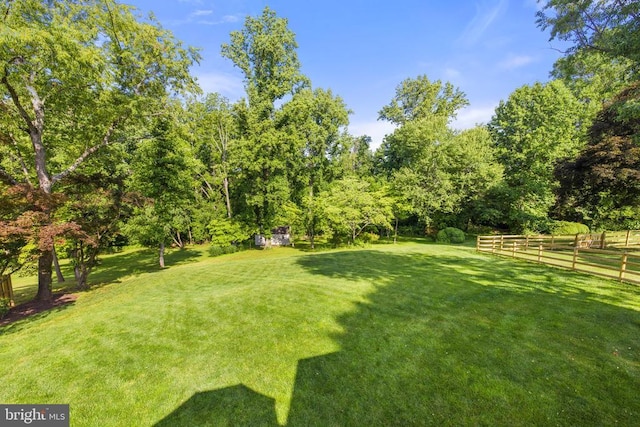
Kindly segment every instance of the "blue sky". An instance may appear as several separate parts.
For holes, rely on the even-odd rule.
[[[488,121],[500,100],[506,100],[511,92],[522,85],[548,81],[553,64],[561,55],[562,45],[557,41],[549,42],[549,34],[536,27],[535,14],[539,6],[535,0],[398,0],[394,1],[360,0],[289,1],[283,0],[122,0],[146,13],[152,10],[160,23],[188,45],[200,48],[203,59],[193,70],[205,92],[219,92],[234,102],[244,95],[242,76],[230,61],[220,55],[220,45],[229,41],[229,32],[242,29],[246,15],[258,16],[266,5],[288,20],[288,26],[296,35],[302,72],[310,78],[314,88],[331,89],[334,94],[341,96],[352,111],[349,130],[354,135],[367,134],[373,138],[373,147],[379,145],[384,135],[393,129],[388,123],[377,121],[378,111],[392,99],[397,85],[403,80],[425,74],[431,80],[449,81],[465,93],[471,105],[460,112],[452,127],[463,129]]]

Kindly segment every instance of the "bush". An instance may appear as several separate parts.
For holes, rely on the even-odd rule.
[[[583,224],[575,222],[563,221],[554,221],[549,228],[549,233],[553,235],[564,235],[587,234],[590,232],[589,227]]]
[[[370,232],[363,232],[356,240],[360,240],[365,243],[372,243],[378,241],[380,237],[378,234]]]
[[[224,254],[228,254],[237,252],[240,250],[237,246],[233,245],[224,246],[216,245],[211,245],[208,251],[209,255],[209,256],[214,257],[219,256]]]
[[[10,300],[6,298],[0,298],[0,319],[4,318],[5,315],[9,312],[10,308]]]
[[[439,231],[436,236],[436,241],[444,243],[464,243],[465,239],[465,233],[461,230],[457,228],[453,227],[448,227]]]

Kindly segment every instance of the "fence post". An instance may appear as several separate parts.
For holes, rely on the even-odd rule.
[[[541,262],[543,247],[541,243],[538,247],[538,262]]]
[[[619,280],[622,281],[624,280],[624,277],[626,269],[628,256],[627,252],[625,251],[622,256],[622,260],[620,269]]]
[[[515,240],[513,241],[512,252],[512,257],[515,258],[516,256],[517,244],[517,240]]]
[[[572,270],[575,270],[577,258],[578,253],[579,249],[576,247],[575,249],[574,247],[573,255],[572,266]]]
[[[477,239],[476,250],[479,251],[480,251],[480,237],[478,234]]]
[[[503,249],[504,239],[504,235],[501,235],[500,238],[500,251],[504,250]]]
[[[550,249],[553,250],[554,248],[554,240],[555,238],[553,234],[551,237],[551,242]]]
[[[629,239],[631,230],[627,230],[626,235],[625,243],[625,247],[628,247],[629,243]]]
[[[574,241],[574,247],[579,247],[580,241],[579,235],[580,234],[576,233]]]
[[[605,249],[606,245],[605,243],[606,235],[606,231],[603,231],[601,238],[600,249]]]
[[[11,277],[11,275],[2,275],[0,278],[0,297],[8,299],[11,307],[15,306]]]

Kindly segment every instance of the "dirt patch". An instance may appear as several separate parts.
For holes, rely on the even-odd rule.
[[[0,327],[16,321],[45,312],[53,308],[62,306],[73,303],[77,299],[77,295],[60,293],[61,294],[54,294],[52,300],[47,302],[39,301],[32,301],[24,303],[12,308],[11,309],[4,318],[0,319]]]

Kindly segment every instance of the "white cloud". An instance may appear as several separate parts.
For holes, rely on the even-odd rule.
[[[222,17],[222,22],[228,23],[232,23],[237,22],[240,20],[240,17],[236,15],[226,15]]]
[[[450,81],[453,80],[458,80],[462,75],[462,74],[459,70],[452,68],[446,68],[443,73],[446,80]]]
[[[352,122],[349,126],[349,131],[352,135],[357,136],[368,135],[372,140],[370,148],[374,151],[380,146],[384,138],[388,134],[392,134],[396,127],[393,123],[382,121],[361,121],[359,122]]]
[[[232,102],[240,98],[244,95],[244,86],[240,77],[234,75],[223,73],[208,72],[204,73],[198,73],[195,75],[200,86],[205,93],[219,93],[230,99]]]
[[[503,0],[493,1],[489,4],[486,0],[481,1],[483,2],[476,4],[476,13],[458,40],[459,43],[469,47],[475,45],[480,39],[488,28],[492,25],[494,21],[504,13],[508,5],[508,0]]]
[[[500,69],[511,70],[522,67],[535,62],[535,58],[530,56],[524,55],[512,55],[507,58],[499,63],[498,66]]]
[[[218,25],[228,23],[234,23],[239,21],[240,17],[236,15],[226,15],[221,18],[222,19],[216,20],[200,20],[197,22],[198,24],[211,25]]]
[[[213,10],[196,10],[195,12],[191,13],[191,15],[189,16],[196,17],[203,16],[207,16],[213,14]]]
[[[456,119],[452,122],[451,126],[455,129],[460,130],[464,130],[472,128],[480,124],[485,124],[490,121],[495,112],[496,105],[489,105],[481,107],[468,107],[464,109],[458,114]]]

